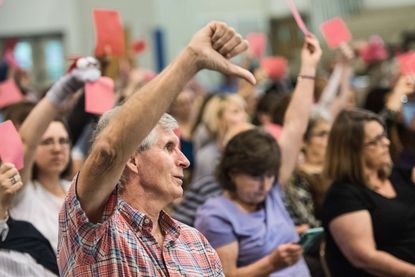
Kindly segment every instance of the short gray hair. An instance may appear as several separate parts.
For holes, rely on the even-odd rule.
[[[157,130],[158,127],[169,132],[174,131],[174,129],[178,128],[178,124],[176,120],[169,114],[168,113],[164,113],[160,119],[157,124],[144,139],[140,144],[138,148],[138,152],[144,151],[150,148],[154,144],[158,137]]]
[[[178,124],[176,120],[170,115],[166,113],[164,113],[158,122],[155,126],[150,132],[142,141],[138,147],[136,151],[140,152],[144,151],[150,148],[156,141],[159,135],[158,128],[160,128],[169,132],[174,130],[174,129],[178,128]],[[93,135],[93,141],[95,141],[98,135],[108,126],[110,121],[119,110],[121,106],[118,106],[102,115],[97,125]],[[119,180],[118,184],[118,188],[119,192],[123,191],[127,182],[129,178],[129,172],[124,169],[124,170]]]
[[[178,124],[176,120],[168,113],[164,113],[156,125],[145,138],[141,142],[137,149],[139,152],[144,151],[150,148],[155,142],[158,136],[157,131],[158,127],[170,132],[177,128],[178,128]],[[120,109],[121,106],[117,106],[103,114],[98,122],[92,137],[93,141],[94,142],[98,136],[109,124],[109,123],[114,116]]]

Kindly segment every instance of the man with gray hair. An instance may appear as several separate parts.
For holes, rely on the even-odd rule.
[[[174,200],[182,196],[183,169],[189,166],[189,162],[179,148],[179,140],[173,131],[178,125],[172,117],[164,113],[189,80],[201,69],[209,69],[244,78],[254,85],[255,79],[248,71],[231,63],[229,59],[246,50],[247,44],[234,30],[223,23],[212,22],[196,33],[188,45],[168,67],[139,91],[135,93],[119,108],[103,119],[105,127],[101,125],[90,154],[72,185],[60,214],[60,226],[58,254],[58,263],[61,276],[223,276],[223,271],[218,256],[203,236],[198,231],[170,218],[162,209]],[[117,186],[122,178],[122,187]]]

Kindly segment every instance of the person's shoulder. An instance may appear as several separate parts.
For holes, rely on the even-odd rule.
[[[222,195],[218,195],[220,196],[213,197],[208,199],[204,204],[199,207],[196,213],[196,220],[212,218],[227,218],[229,213],[231,212],[230,201]]]
[[[355,203],[355,204],[359,203],[365,206],[370,204],[372,197],[367,188],[362,185],[353,184],[353,183],[345,181],[335,181],[329,188],[327,192],[325,197],[323,206],[327,209],[331,208],[334,206],[346,206],[353,205],[350,203]]]
[[[327,209],[331,209],[334,207],[344,207],[348,209],[355,208],[361,208],[365,207],[367,208],[371,206],[373,196],[367,188],[363,185],[354,184],[350,182],[344,181],[335,181],[330,187],[325,197],[323,206]]]
[[[354,184],[350,182],[344,181],[337,181],[333,182],[328,190],[327,194],[345,194],[343,193],[350,194],[361,194],[364,190],[365,189],[363,185]]]

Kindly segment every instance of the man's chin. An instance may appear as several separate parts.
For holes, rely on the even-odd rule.
[[[181,199],[183,196],[183,192],[184,194],[183,188],[180,186],[177,191],[175,195],[174,196],[174,201],[178,200],[176,199]]]

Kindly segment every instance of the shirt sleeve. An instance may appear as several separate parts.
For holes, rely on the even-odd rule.
[[[219,214],[220,208],[214,205],[212,205],[208,202],[199,209],[197,213],[195,223],[195,227],[206,237],[209,242],[215,249],[235,241],[237,241],[237,237],[235,235],[233,231],[233,227],[225,212]]]
[[[116,208],[117,200],[117,195],[116,190],[111,194],[105,206],[102,218],[100,223],[94,223],[89,220],[82,208],[76,193],[77,177],[76,175],[71,185],[60,213],[59,221],[60,235],[64,240],[68,240],[70,245],[74,244],[79,247],[92,249],[109,227],[111,216]]]
[[[326,197],[323,210],[323,221],[328,225],[330,221],[339,216],[344,214],[353,212],[361,210],[370,210],[372,205],[370,200],[363,188],[357,186],[352,184],[342,184],[338,183],[332,185]]]

